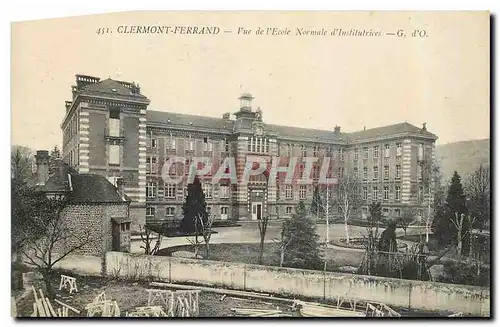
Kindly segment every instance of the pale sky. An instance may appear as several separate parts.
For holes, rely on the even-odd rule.
[[[245,13],[173,12],[136,12],[17,23],[12,24],[12,143],[39,149],[49,149],[62,143],[60,124],[65,112],[64,101],[71,100],[71,87],[75,82],[75,74],[86,74],[99,77],[138,82],[144,95],[151,99],[150,109],[219,117],[225,112],[237,112],[239,103],[237,99],[243,91],[254,94],[254,108],[261,107],[265,123],[333,130],[336,125],[349,132],[407,121],[417,126],[427,121],[428,130],[438,135],[438,144],[464,140],[488,138],[490,133],[489,17],[487,12],[420,13],[332,12],[249,12]],[[254,34],[258,26],[289,28],[295,33],[296,28],[320,29],[351,28],[380,31],[384,34],[404,29],[408,37],[270,36]],[[118,34],[116,28],[121,25],[156,25],[217,26],[221,29],[220,35],[168,35]],[[411,31],[426,29],[429,36],[425,38],[411,38]],[[114,32],[110,35],[96,35],[98,27],[108,27]],[[251,29],[252,35],[236,35],[239,26]],[[222,33],[230,29],[234,33]]]

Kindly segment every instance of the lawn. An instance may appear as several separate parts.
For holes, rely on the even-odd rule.
[[[251,264],[258,264],[259,250],[261,246],[257,243],[228,243],[224,244],[210,244],[210,260],[231,262],[235,262]],[[364,256],[364,252],[358,251],[354,251],[347,249],[329,249],[324,250],[324,257],[327,262],[327,271],[339,271],[339,268],[344,266],[359,267]],[[276,244],[270,243],[266,243],[264,247],[263,264],[271,266],[279,266],[279,255]],[[184,245],[160,250],[157,255],[161,255],[168,256],[177,251],[184,251],[193,252],[193,247],[190,245]],[[200,253],[204,253],[203,247]]]

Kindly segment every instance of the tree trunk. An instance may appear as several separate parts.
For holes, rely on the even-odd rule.
[[[51,283],[51,277],[52,275],[51,270],[50,268],[46,268],[41,270],[41,275],[42,273],[43,278],[46,288],[46,296],[50,299],[56,298],[55,297],[55,293]]]
[[[430,200],[430,189],[429,191],[429,196],[427,202],[428,200],[428,212],[426,222],[426,243],[430,242],[429,241],[430,227],[430,213],[431,209]]]
[[[262,237],[260,242],[259,257],[258,262],[261,266],[263,264],[263,260],[264,244],[264,240]]]
[[[346,239],[346,243],[350,243],[350,240],[348,228],[347,217],[345,217],[345,225],[344,223]]]
[[[283,246],[282,245],[280,256],[280,267],[283,267],[285,252],[285,250]]]
[[[326,213],[325,217],[326,221],[326,235],[325,244],[328,244],[329,242],[329,189],[327,186],[326,205]]]
[[[462,251],[462,232],[460,227],[457,237],[458,239],[457,245],[457,249],[459,257],[461,257]]]
[[[209,242],[206,242],[205,251],[205,256],[206,258],[204,259],[208,260],[209,258]]]

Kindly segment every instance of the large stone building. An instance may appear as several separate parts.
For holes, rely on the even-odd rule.
[[[162,177],[162,163],[171,156],[185,157],[188,166],[192,157],[208,157],[218,164],[228,157],[234,157],[238,176],[242,174],[248,155],[254,155],[266,158],[281,157],[280,165],[287,164],[290,157],[318,157],[320,162],[325,157],[331,157],[335,164],[334,175],[343,176],[347,174],[358,177],[364,205],[359,213],[360,218],[367,215],[369,203],[376,200],[381,202],[385,216],[398,216],[404,206],[412,206],[424,211],[430,194],[424,190],[420,170],[423,162],[432,162],[434,158],[434,144],[437,137],[426,129],[425,124],[420,128],[405,122],[351,133],[341,132],[340,127],[329,130],[316,130],[264,123],[261,110],[252,108],[252,95],[246,94],[241,95],[239,109],[233,114],[225,113],[219,118],[150,110],[148,98],[141,94],[139,86],[132,83],[81,75],[76,75],[76,85],[72,87],[73,99],[66,102],[66,113],[61,126],[63,133],[63,159],[80,173],[100,174],[114,183],[119,179],[123,180],[126,194],[132,199],[130,214],[136,224],[159,222],[181,218],[187,183],[165,183]],[[275,186],[267,182],[267,174],[261,176],[252,176],[249,183],[236,185],[225,182],[213,184],[202,178],[202,182],[209,209],[218,219],[255,220],[267,214],[274,218],[285,218],[291,215],[299,200],[312,201],[314,184],[287,184],[280,180]],[[188,170],[178,165],[169,171],[169,175],[185,175]],[[317,181],[320,167],[317,162],[312,168],[311,179]]]

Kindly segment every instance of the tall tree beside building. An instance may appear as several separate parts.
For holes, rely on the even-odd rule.
[[[60,151],[57,145],[56,144],[50,154],[52,160],[53,159],[60,159],[61,157]]]
[[[192,183],[188,184],[187,189],[188,193],[182,208],[183,212],[183,218],[181,224],[182,231],[188,233],[192,233],[196,230],[201,232],[204,223],[205,225],[208,221],[207,206],[204,193],[202,187],[202,185],[198,177],[196,176]],[[203,223],[203,224],[200,224],[200,218]],[[199,224],[196,227],[195,224]]]
[[[11,149],[11,179],[17,182],[24,182],[33,175],[32,173],[32,169],[34,161],[34,156],[33,152],[30,148],[19,146],[14,145]]]
[[[474,228],[482,229],[490,224],[490,214],[491,216],[490,207],[491,203],[490,184],[490,170],[489,166],[480,165],[469,177],[466,181],[465,186],[466,195],[468,199],[468,206],[469,214],[475,218]]]
[[[316,233],[315,223],[307,210],[303,201],[300,201],[296,207],[295,212],[290,219],[284,222],[282,233],[282,243],[287,244],[286,253],[284,251],[283,266],[307,269],[320,269],[322,265],[322,261],[320,253],[319,242],[319,237]]]
[[[456,218],[456,215],[467,214],[466,199],[459,174],[455,171],[453,175],[449,186],[445,204],[443,209],[438,209],[443,211],[442,216],[436,216],[437,220],[434,225],[434,232],[439,241],[439,244],[443,245],[447,245],[452,242],[456,243],[457,237],[456,229],[452,221]],[[469,227],[465,221],[462,231],[462,240],[466,240],[466,234],[468,233]]]
[[[311,204],[310,209],[311,213],[315,215],[319,218],[323,213],[324,212],[323,203],[320,193],[319,187],[317,184],[314,188],[313,198]]]
[[[336,207],[340,210],[344,223],[346,242],[350,244],[349,226],[350,220],[352,215],[360,208],[363,203],[360,190],[361,189],[359,181],[355,175],[348,174],[338,177],[338,183],[335,187],[335,196],[334,203]]]

